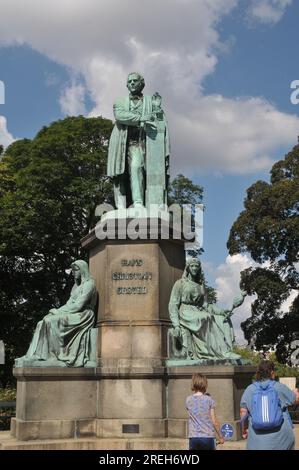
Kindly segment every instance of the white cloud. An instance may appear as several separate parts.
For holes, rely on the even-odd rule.
[[[72,115],[86,114],[85,100],[85,96],[86,90],[83,84],[78,83],[74,83],[64,88],[60,96],[59,100],[62,111],[67,115],[74,116]]]
[[[255,263],[248,255],[240,254],[232,256],[228,255],[225,262],[216,267],[212,263],[208,262],[203,263],[204,270],[209,271],[211,277],[215,278],[215,286],[217,293],[217,304],[223,308],[227,308],[231,307],[233,299],[240,291],[240,272],[248,268],[259,266],[266,269],[272,269],[269,260],[261,265]],[[237,343],[242,345],[247,344],[241,328],[241,323],[251,316],[251,305],[257,297],[255,295],[245,297],[244,303],[234,311],[232,318]],[[285,313],[288,312],[290,307],[295,299],[298,295],[298,290],[291,290],[288,298],[280,305],[280,311]],[[299,267],[299,263],[294,266],[297,270]]]
[[[290,142],[296,143],[295,137],[298,133],[299,125],[298,117],[285,114],[279,111],[266,101],[259,98],[227,99],[221,96],[213,95],[197,98],[196,105],[178,115],[173,112],[170,117],[170,123],[176,130],[174,147],[177,166],[182,172],[195,174],[201,171],[211,171],[223,173],[230,173],[243,174],[268,169],[273,163],[271,155],[280,145],[290,145]]]
[[[290,308],[292,305],[295,299],[298,295],[298,290],[296,290],[292,289],[289,296],[281,305],[280,310],[284,313],[285,313],[289,312]]]
[[[7,121],[5,117],[4,116],[0,116],[0,145],[6,147],[11,144],[14,140],[13,136],[11,135],[7,129]]]
[[[260,21],[262,23],[269,24],[273,24],[277,23],[281,19],[284,14],[287,7],[291,5],[293,0],[253,0],[248,10],[249,15],[252,19]]]
[[[230,99],[220,96],[205,96],[202,84],[205,77],[214,72],[220,55],[227,48],[218,32],[218,23],[237,6],[239,0],[154,0],[148,2],[137,0],[65,0],[22,0],[1,0],[0,35],[0,44],[26,44],[69,68],[71,74],[83,76],[84,84],[73,84],[62,91],[60,102],[63,111],[67,114],[79,114],[85,112],[84,93],[88,93],[95,104],[90,114],[112,117],[112,103],[116,96],[126,94],[126,75],[134,69],[143,73],[146,79],[146,93],[158,91],[162,94],[164,106],[170,124],[172,147],[172,172],[199,173],[208,171],[226,173],[247,173],[269,168],[271,164],[271,155],[280,145],[295,143],[299,126],[299,118],[279,112],[274,106],[259,98]]]

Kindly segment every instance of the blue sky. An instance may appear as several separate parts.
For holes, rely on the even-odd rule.
[[[290,98],[290,82],[299,78],[299,69],[298,62],[295,58],[296,45],[299,40],[298,22],[299,18],[299,2],[294,2],[291,6],[287,8],[282,19],[276,24],[267,25],[256,22],[249,27],[244,27],[243,15],[244,11],[241,7],[233,11],[231,15],[224,19],[219,29],[224,37],[231,34],[234,38],[234,44],[230,52],[223,55],[214,73],[208,76],[204,83],[205,93],[220,93],[228,97],[241,96],[261,96],[273,103],[280,110],[287,113],[299,115],[299,107],[292,104]],[[219,228],[226,238],[232,223],[243,208],[243,201],[246,194],[246,189],[258,179],[269,180],[269,170],[255,172],[250,175],[227,176],[223,177],[208,176],[203,179],[207,209],[205,221],[205,245],[206,253],[204,257],[208,260],[213,260],[214,255],[216,263],[222,262],[221,255],[223,248],[223,243],[219,244]],[[283,158],[296,142],[296,135],[293,140],[287,145],[278,146],[272,153],[273,160],[278,160]]]
[[[299,2],[290,0],[155,0],[149,2],[106,0],[99,2],[92,0],[46,0],[38,3],[33,0],[1,0],[0,35],[0,79],[6,84],[5,104],[0,104],[0,143],[7,144],[13,139],[27,137],[31,139],[42,126],[70,114],[101,115],[111,118],[113,98],[126,93],[125,83],[127,72],[137,69],[144,74],[148,93],[159,90],[163,97],[163,104],[169,120],[173,152],[172,163],[173,175],[182,172],[204,187],[206,210],[204,216],[204,260],[208,280],[221,290],[220,300],[227,304],[229,295],[224,292],[230,275],[236,292],[239,273],[251,260],[243,257],[233,263],[227,260],[226,243],[230,227],[242,209],[247,188],[259,179],[267,179],[271,166],[296,144],[299,127],[299,107],[290,103],[290,83],[299,78],[298,60],[296,51],[299,40]]]

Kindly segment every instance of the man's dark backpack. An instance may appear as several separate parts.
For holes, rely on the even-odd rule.
[[[284,419],[283,416],[283,412],[278,394],[274,387],[276,381],[269,381],[268,387],[262,386],[260,382],[254,382],[255,390],[252,397],[251,416],[253,429],[257,431],[268,431],[279,428],[282,424]]]

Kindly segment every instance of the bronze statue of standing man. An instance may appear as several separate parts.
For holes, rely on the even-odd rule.
[[[166,203],[167,193],[167,184],[169,172],[169,141],[167,124],[164,113],[161,107],[161,97],[157,93],[152,96],[142,94],[145,84],[144,79],[139,73],[129,73],[127,81],[127,87],[129,91],[129,97],[116,99],[113,108],[115,119],[115,124],[109,142],[107,175],[113,179],[115,205],[118,210],[133,205],[137,207],[148,206],[153,203],[161,205]]]

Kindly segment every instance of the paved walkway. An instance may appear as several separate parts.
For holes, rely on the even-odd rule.
[[[96,438],[82,439],[43,440],[29,441],[18,441],[10,436],[10,431],[2,431],[0,434],[0,450],[88,450],[174,450],[184,450],[188,449],[188,440],[186,439],[134,439],[100,439]],[[223,445],[217,445],[217,450],[245,450],[246,446],[246,441],[230,442],[226,441]],[[299,450],[299,424],[295,424],[296,446],[296,450]]]

